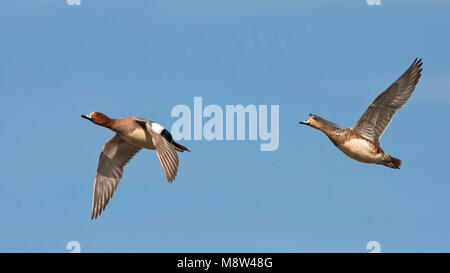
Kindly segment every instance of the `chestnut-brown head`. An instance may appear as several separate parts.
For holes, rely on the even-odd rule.
[[[87,115],[81,115],[81,117],[87,119],[96,124],[101,126],[110,127],[111,123],[112,120],[107,116],[104,114],[100,112],[93,112]]]

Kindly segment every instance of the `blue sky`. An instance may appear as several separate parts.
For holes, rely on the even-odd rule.
[[[2,1],[0,11],[0,88],[1,94],[0,139],[3,144],[0,160],[0,252],[66,252],[67,241],[79,241],[83,252],[364,252],[368,241],[379,241],[383,252],[446,252],[450,250],[449,148],[450,82],[450,36],[450,1],[382,1],[382,6],[368,6],[366,1],[234,0],[161,0],[149,1],[81,0],[81,6],[69,6],[63,1]],[[136,115],[157,121],[169,128],[176,119],[170,116],[171,108],[178,104],[193,106],[194,96],[203,96],[203,104],[280,105],[280,146],[275,152],[261,152],[257,141],[180,141],[193,152],[180,154],[181,166],[174,184],[167,183],[154,151],[141,151],[126,168],[122,181],[105,212],[95,221],[90,220],[92,189],[99,154],[103,143],[114,134],[81,119],[80,115],[97,110],[114,117]],[[382,139],[383,150],[403,160],[402,170],[360,163],[345,157],[321,132],[296,124],[311,112],[345,127],[352,125],[375,97],[396,79],[417,56],[423,58],[423,75],[412,98],[397,114]]]

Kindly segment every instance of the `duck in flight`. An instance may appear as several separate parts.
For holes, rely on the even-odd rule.
[[[90,114],[81,116],[97,125],[105,127],[115,132],[115,136],[105,143],[101,152],[94,184],[92,207],[91,219],[97,218],[106,207],[109,202],[119,183],[123,173],[124,166],[143,148],[156,151],[158,157],[168,181],[170,183],[174,180],[177,174],[179,163],[177,152],[189,151],[189,149],[174,141],[170,133],[162,126],[155,122],[132,116],[115,119],[110,118],[104,114],[99,112],[93,112]]]
[[[411,95],[421,75],[422,67],[422,63],[421,59],[415,59],[409,68],[392,84],[374,100],[356,123],[352,127],[344,129],[335,124],[316,115],[311,114],[307,120],[299,122],[300,123],[322,131],[333,143],[340,150],[348,156],[360,162],[378,164],[395,169],[399,169],[402,161],[384,152],[380,145],[380,138],[390,123],[396,111],[404,105]]]

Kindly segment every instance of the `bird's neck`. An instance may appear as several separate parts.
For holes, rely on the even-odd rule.
[[[334,132],[337,128],[324,120],[324,121],[319,123],[314,127],[317,129],[321,131],[327,135],[328,135]]]
[[[112,129],[113,125],[116,123],[116,119],[112,119],[106,116],[103,116],[101,119],[96,122],[99,125],[107,128]]]

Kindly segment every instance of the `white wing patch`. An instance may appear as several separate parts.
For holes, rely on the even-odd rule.
[[[157,123],[153,122],[152,121],[151,128],[152,130],[158,134],[162,134],[161,133],[165,128],[161,125]]]

